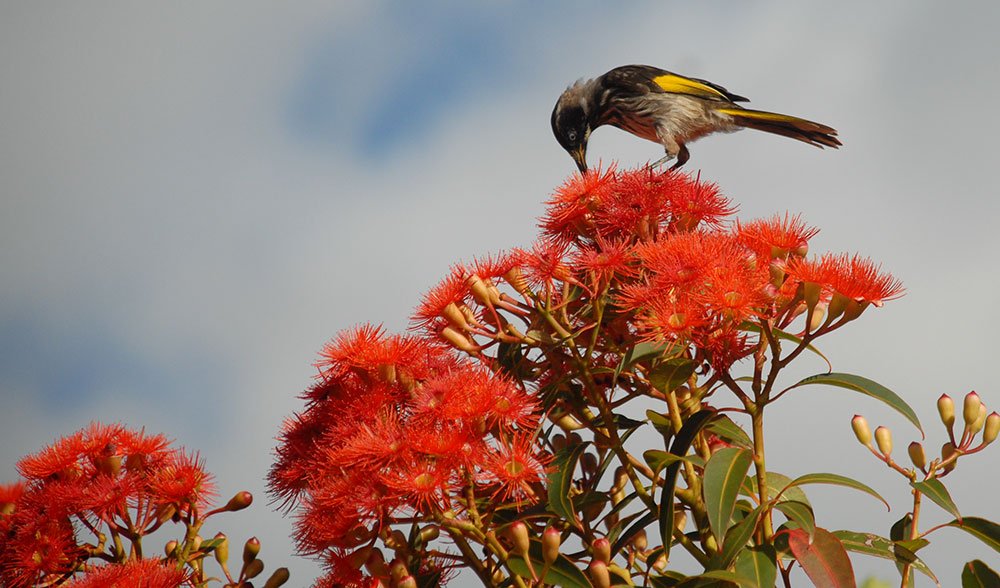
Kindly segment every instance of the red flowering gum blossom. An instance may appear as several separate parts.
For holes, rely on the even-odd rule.
[[[187,578],[187,573],[175,565],[164,565],[158,560],[144,559],[120,565],[108,565],[92,569],[85,575],[67,584],[67,588],[132,588],[140,586],[144,588],[177,588],[185,585]]]
[[[479,364],[461,358],[439,343],[419,337],[388,335],[379,327],[364,325],[341,334],[322,351],[320,381],[303,395],[309,402],[305,411],[286,421],[269,478],[271,492],[291,505],[298,504],[295,537],[304,553],[344,554],[364,542],[400,512],[419,517],[431,511],[451,508],[465,480],[471,479],[484,489],[510,496],[529,496],[525,488],[539,481],[543,471],[528,462],[529,449],[517,444],[507,460],[521,459],[526,467],[512,466],[513,473],[501,480],[495,462],[498,451],[506,447],[501,439],[519,438],[520,431],[534,431],[538,421],[536,400],[519,385]]]

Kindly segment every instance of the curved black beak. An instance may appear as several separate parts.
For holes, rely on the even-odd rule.
[[[570,151],[570,154],[577,165],[580,172],[584,174],[587,170],[586,155],[586,144],[582,144],[576,149]]]

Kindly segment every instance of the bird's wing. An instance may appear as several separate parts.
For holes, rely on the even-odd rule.
[[[652,92],[661,92],[688,95],[709,100],[729,102],[747,102],[747,98],[731,93],[723,87],[703,79],[687,77],[654,67],[641,65],[630,65],[613,69],[604,75],[605,85],[616,86],[620,88],[641,86]]]

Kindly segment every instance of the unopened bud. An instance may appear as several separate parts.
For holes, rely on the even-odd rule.
[[[611,560],[611,546],[607,538],[599,538],[594,541],[592,545],[593,556],[595,560],[601,561],[606,564],[609,564]]]
[[[397,582],[410,575],[405,563],[399,558],[394,558],[390,564],[389,568],[391,577]]]
[[[979,415],[981,401],[978,395],[974,392],[971,392],[965,396],[963,411],[963,418],[967,427],[972,427]]]
[[[561,534],[559,530],[553,527],[547,527],[542,536],[543,558],[547,566],[550,565],[559,557],[559,550],[562,540]]]
[[[429,525],[423,528],[422,528],[419,534],[420,539],[425,543],[428,543],[436,539],[440,536],[440,528],[436,525]]]
[[[955,409],[953,400],[946,394],[942,394],[937,401],[937,406],[940,417],[944,425],[950,430],[955,421]]]
[[[169,558],[173,556],[179,544],[177,540],[170,540],[165,544],[164,551],[165,555]]]
[[[568,435],[567,440],[567,446],[574,446],[578,445],[583,442],[582,438],[580,434],[575,432],[573,432]]]
[[[631,542],[633,548],[640,552],[644,552],[648,546],[648,541],[647,536],[645,530],[640,530],[633,538]]]
[[[821,303],[816,305],[812,313],[809,317],[811,322],[808,326],[810,332],[814,332],[822,326],[825,318],[827,308],[826,304]]]
[[[998,437],[998,433],[1000,433],[1000,415],[995,411],[986,418],[982,440],[983,444],[986,445],[992,443]]]
[[[598,459],[595,454],[588,452],[584,452],[580,459],[581,467],[584,473],[592,474],[597,471],[598,465]]]
[[[244,566],[248,565],[257,558],[258,555],[261,548],[261,544],[258,538],[252,537],[246,541],[242,555]]]
[[[240,491],[235,494],[221,510],[228,512],[235,512],[246,508],[251,505],[253,498],[252,494],[247,491]]]
[[[191,543],[191,547],[192,551],[198,551],[203,541],[203,539],[200,535],[196,535]]]
[[[440,336],[448,343],[457,349],[473,355],[479,351],[479,347],[472,342],[462,333],[450,326],[447,326],[440,330]]]
[[[261,573],[264,569],[264,565],[263,561],[259,559],[255,559],[244,567],[243,573],[246,578],[251,579],[255,577]]]
[[[509,534],[513,544],[513,551],[519,555],[526,557],[530,543],[529,531],[526,524],[522,521],[518,521],[509,526]]]
[[[554,435],[551,439],[552,446],[555,451],[558,451],[566,447],[567,440],[564,434],[559,433],[559,434]]]
[[[891,431],[886,427],[880,426],[876,428],[874,435],[876,443],[880,452],[886,457],[890,456],[893,448],[892,444]]]
[[[861,444],[870,447],[872,438],[869,426],[865,418],[860,415],[856,415],[852,418],[851,425],[856,437]]]
[[[924,449],[921,443],[914,441],[909,444],[908,451],[909,456],[914,466],[920,470],[924,470],[926,466],[926,457]]]
[[[398,585],[397,583],[398,588],[418,588],[418,585],[416,581],[412,576],[409,575],[399,580]]]
[[[265,584],[263,588],[277,588],[285,584],[289,580],[290,576],[289,570],[282,566],[274,571]]]
[[[607,566],[604,562],[595,559],[590,564],[588,568],[588,573],[595,588],[610,588],[610,576]]]
[[[687,517],[686,511],[678,510],[673,513],[673,527],[677,532],[683,533],[686,527]]]
[[[977,434],[984,427],[988,412],[985,405],[981,403],[978,417],[973,424],[970,430],[973,435]]]
[[[229,549],[228,538],[224,533],[220,532],[215,535],[214,539],[219,539],[222,541],[214,548],[214,557],[221,566],[225,567],[228,559]]]
[[[954,444],[947,442],[942,446],[941,455],[942,461],[947,461],[953,456],[957,454],[957,450]],[[952,461],[943,468],[944,473],[947,473],[954,469],[957,463],[957,459]]]
[[[364,565],[369,574],[373,577],[387,577],[390,573],[380,549],[373,549],[369,554],[368,558]]]
[[[553,420],[554,424],[564,431],[574,431],[583,428],[583,425],[574,417],[568,413],[565,413]]]

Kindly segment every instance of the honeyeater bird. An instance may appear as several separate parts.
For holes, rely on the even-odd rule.
[[[676,158],[675,168],[682,166],[689,158],[688,143],[709,134],[750,128],[793,138],[816,146],[838,148],[841,144],[834,128],[790,115],[747,109],[736,103],[749,100],[707,80],[687,77],[651,66],[641,65],[628,65],[615,68],[597,78],[572,84],[558,99],[551,117],[553,131],[560,145],[571,155],[582,173],[587,169],[586,156],[587,144],[592,131],[601,125],[612,125],[639,137],[662,144],[667,155],[652,165],[657,165]]]

